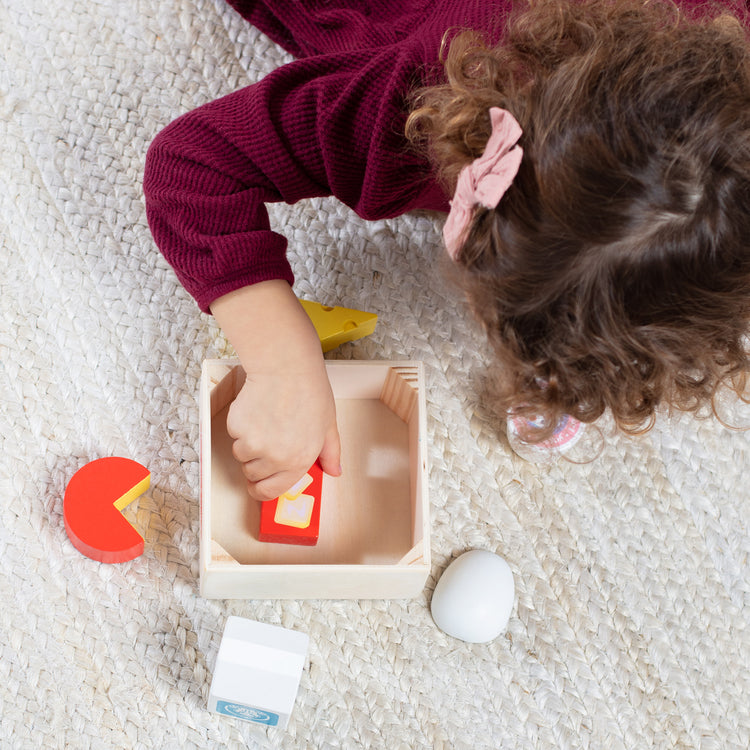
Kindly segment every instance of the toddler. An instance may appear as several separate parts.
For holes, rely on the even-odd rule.
[[[659,403],[693,411],[710,402],[719,383],[742,389],[748,366],[745,336],[750,315],[750,47],[742,5],[658,0],[371,0],[229,0],[236,10],[298,58],[257,83],[183,115],[160,133],[149,150],[144,181],[149,222],[157,244],[202,309],[213,314],[237,352],[248,378],[230,411],[227,425],[252,498],[269,499],[289,488],[317,458],[327,474],[340,474],[340,450],[334,403],[316,333],[294,295],[284,238],[270,228],[264,203],[333,195],[369,220],[390,217],[420,208],[447,212],[444,237],[454,273],[495,352],[493,396],[501,412],[537,418],[540,427],[528,440],[543,440],[565,414],[590,423],[608,410],[621,428],[632,431],[648,427]]]

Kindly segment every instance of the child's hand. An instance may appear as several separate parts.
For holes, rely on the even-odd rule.
[[[270,281],[241,289],[217,300],[212,306],[212,311],[237,351],[247,375],[245,384],[230,408],[227,423],[228,432],[234,440],[233,454],[241,464],[251,498],[261,500],[273,499],[288,489],[319,459],[322,470],[337,477],[340,473],[340,445],[335,412],[335,405],[317,334],[310,321],[286,282]]]
[[[272,499],[290,488],[310,467],[319,457],[323,471],[335,475],[339,474],[340,449],[333,396],[325,371],[315,366],[309,369],[292,369],[282,365],[276,373],[249,373],[245,384],[230,408],[227,423],[228,432],[234,440],[233,455],[241,463],[250,496],[260,500]]]

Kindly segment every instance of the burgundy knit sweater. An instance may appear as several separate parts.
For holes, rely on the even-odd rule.
[[[510,0],[381,0],[353,3],[351,9],[320,0],[307,0],[307,14],[285,0],[269,0],[263,5],[251,0],[235,0],[232,4],[252,22],[301,59],[277,69],[261,81],[181,116],[158,135],[148,151],[144,181],[147,215],[155,241],[185,287],[206,312],[214,299],[240,287],[268,279],[294,280],[286,255],[286,239],[270,228],[264,203],[334,195],[366,220],[392,217],[416,208],[447,210],[448,200],[431,175],[429,165],[409,148],[403,133],[406,114],[405,95],[435,74],[442,35],[450,27],[497,28]],[[281,24],[278,16],[292,21]]]
[[[436,183],[427,162],[410,150],[403,133],[408,92],[439,75],[438,57],[442,37],[449,28],[472,28],[486,32],[490,40],[497,39],[513,0],[229,0],[243,16],[300,59],[282,67],[259,82],[183,115],[159,134],[148,151],[144,180],[147,214],[154,239],[183,284],[206,312],[214,299],[240,287],[268,279],[294,280],[285,255],[286,239],[271,229],[264,203],[333,195],[367,219],[389,218],[417,208],[447,210],[449,200]],[[697,5],[701,0],[681,0],[681,6]]]

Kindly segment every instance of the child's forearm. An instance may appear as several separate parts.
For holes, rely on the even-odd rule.
[[[262,500],[276,497],[294,484],[317,459],[325,473],[340,474],[340,448],[334,401],[318,336],[314,327],[286,281],[266,281],[237,290],[216,300],[211,309],[239,356],[247,375],[246,382],[230,408],[227,419],[227,431],[233,439],[233,455],[241,464],[251,497]]]
[[[247,372],[265,372],[276,368],[283,363],[292,365],[294,369],[321,365],[323,359],[318,337],[312,324],[288,283],[282,280],[271,280],[238,289],[214,301],[211,305],[211,312],[233,346]]]

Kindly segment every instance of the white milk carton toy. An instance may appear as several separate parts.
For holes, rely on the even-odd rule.
[[[307,654],[309,639],[307,634],[230,615],[227,621],[218,654],[207,705],[211,711],[252,722],[286,729],[296,697]]]

